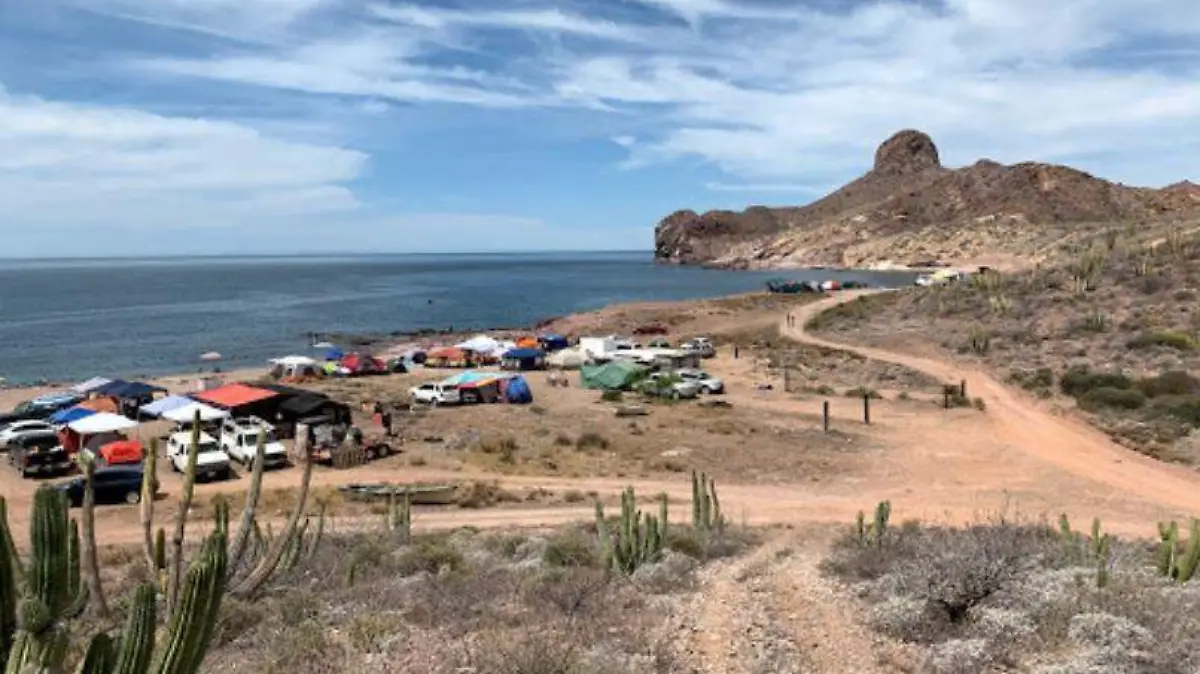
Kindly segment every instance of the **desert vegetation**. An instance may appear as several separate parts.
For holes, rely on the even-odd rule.
[[[818,315],[808,327],[843,341],[918,351],[934,346],[964,361],[979,362],[993,369],[999,377],[1044,399],[1075,407],[1119,442],[1162,459],[1194,463],[1200,458],[1194,435],[1200,419],[1189,411],[1200,405],[1193,373],[1200,373],[1200,309],[1196,308],[1194,289],[1200,281],[1200,233],[1180,226],[1150,240],[1144,232],[1114,226],[1092,238],[1073,242],[1052,265],[1012,274],[985,272],[971,276],[966,282],[862,297]]]
[[[937,674],[961,674],[990,671],[1028,671],[1043,674],[1084,674],[1106,672],[1166,674],[1192,672],[1199,666],[1200,595],[1192,582],[1200,559],[1200,521],[1193,521],[1184,537],[1176,523],[1161,523],[1157,542],[1121,540],[1103,531],[1101,520],[1094,520],[1087,532],[1076,531],[1064,515],[1055,526],[996,515],[991,520],[963,527],[930,526],[914,522],[890,523],[891,504],[880,503],[873,517],[863,517],[837,541],[823,568],[826,573],[851,586],[867,605],[866,620],[878,633],[921,649],[921,671]]]

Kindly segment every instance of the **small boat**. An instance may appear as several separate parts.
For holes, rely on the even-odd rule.
[[[406,494],[411,495],[411,500],[414,505],[446,505],[454,502],[456,490],[456,484],[402,484],[375,483],[371,484],[349,484],[341,485],[337,488],[350,500],[386,500],[394,493],[397,497],[402,497]]]

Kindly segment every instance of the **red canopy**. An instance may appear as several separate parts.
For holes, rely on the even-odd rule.
[[[233,383],[213,389],[194,394],[192,397],[199,401],[225,408],[233,408],[268,399],[277,396],[276,392],[249,386],[238,383]]]

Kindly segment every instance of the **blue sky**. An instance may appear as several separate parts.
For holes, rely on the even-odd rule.
[[[673,210],[804,203],[868,169],[876,144],[898,129],[915,126],[932,134],[947,164],[966,164],[982,156],[1007,162],[1031,159],[1067,163],[1122,182],[1155,186],[1200,175],[1200,3],[1184,0],[880,0],[515,0],[411,2],[354,0],[0,0],[0,256],[46,256],[294,252],[361,247],[387,251],[483,251],[521,249],[650,249],[654,223]]]

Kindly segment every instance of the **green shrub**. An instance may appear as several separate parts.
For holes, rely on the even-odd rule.
[[[1079,398],[1079,405],[1085,409],[1094,410],[1106,407],[1131,410],[1143,407],[1146,403],[1146,396],[1140,390],[1108,387],[1101,387],[1090,390]]]
[[[1128,341],[1125,346],[1130,349],[1141,349],[1153,347],[1160,347],[1171,348],[1182,351],[1189,351],[1195,349],[1196,345],[1195,341],[1189,334],[1179,331],[1169,330],[1144,333]]]
[[[1121,373],[1103,372],[1093,372],[1086,366],[1073,366],[1064,372],[1060,379],[1060,388],[1064,394],[1078,398],[1090,391],[1097,388],[1130,389],[1134,383],[1127,377]]]
[[[462,568],[464,564],[464,558],[462,554],[445,540],[430,540],[421,543],[405,551],[397,560],[397,571],[403,576],[413,575],[422,571],[433,574],[438,573],[444,566],[452,571],[456,571]]]
[[[1042,367],[1035,370],[1029,370],[1016,368],[1011,371],[1008,378],[1010,382],[1019,386],[1027,390],[1035,391],[1041,389],[1050,389],[1054,384],[1054,374],[1052,369],[1048,367]]]
[[[623,393],[618,390],[605,390],[601,395],[601,400],[605,402],[621,402],[623,399]]]
[[[607,450],[610,444],[609,440],[604,436],[598,433],[592,431],[588,431],[581,434],[575,442],[576,450],[585,451],[590,449]]]
[[[1155,398],[1153,402],[1153,409],[1157,414],[1171,417],[1192,426],[1200,427],[1200,395],[1168,395]]]
[[[553,567],[586,567],[597,566],[599,559],[599,555],[592,538],[577,530],[573,530],[555,537],[549,540],[543,554],[543,562],[547,565]]]
[[[859,386],[845,391],[845,397],[854,398],[859,398],[882,399],[883,396],[876,390],[865,386]]]
[[[1144,378],[1138,381],[1136,385],[1138,389],[1147,396],[1152,398],[1169,395],[1179,396],[1200,393],[1200,380],[1189,373],[1181,370],[1175,370],[1162,373],[1153,377]]]

